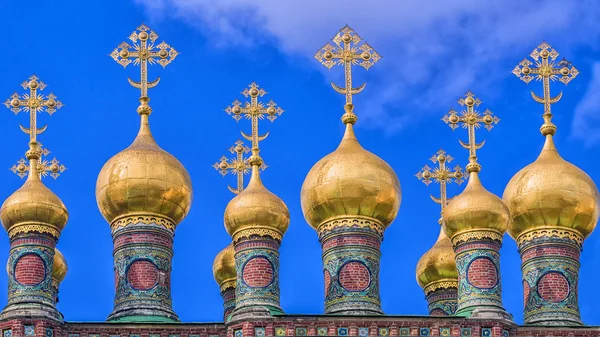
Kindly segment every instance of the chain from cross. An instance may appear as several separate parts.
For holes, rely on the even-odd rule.
[[[29,89],[29,93],[25,93],[21,95],[15,92],[12,96],[4,102],[4,105],[16,114],[20,112],[28,112],[30,115],[30,124],[29,129],[20,125],[20,129],[25,133],[30,134],[30,142],[34,144],[37,142],[37,136],[45,131],[48,126],[44,126],[40,128],[37,127],[37,113],[47,112],[50,116],[64,105],[59,101],[55,95],[51,93],[49,95],[45,96],[40,93],[47,85],[34,75],[20,85],[25,89]]]
[[[140,82],[134,81],[128,78],[129,83],[134,87],[141,90],[141,97],[147,97],[147,90],[156,86],[160,82],[160,77],[153,81],[148,82],[148,77],[147,70],[148,64],[153,64],[158,63],[164,68],[176,58],[178,52],[168,44],[164,42],[155,45],[155,41],[158,39],[158,35],[144,24],[141,24],[128,38],[133,42],[133,46],[123,41],[110,55],[115,61],[125,67],[132,63],[140,66],[141,74]]]
[[[473,93],[469,91],[465,96],[459,99],[458,103],[465,108],[458,113],[454,109],[450,109],[448,113],[441,119],[451,127],[453,131],[461,124],[462,128],[467,129],[469,138],[468,143],[458,140],[464,148],[469,150],[469,163],[466,168],[468,172],[479,172],[481,167],[477,162],[476,150],[480,149],[485,144],[485,140],[478,144],[475,139],[475,130],[480,128],[482,124],[489,132],[500,120],[498,117],[493,115],[491,111],[487,109],[482,113],[474,109],[482,103],[479,99],[475,97]]]
[[[43,147],[41,143],[38,143],[40,152],[40,158],[37,162],[37,171],[40,178],[50,176],[55,179],[63,173],[67,168],[62,164],[55,158],[49,161],[46,157],[52,152],[47,149]],[[22,158],[23,159],[18,160],[16,164],[11,167],[10,170],[21,178],[23,178],[29,174],[30,169],[29,165],[26,160]]]
[[[250,147],[244,146],[243,141],[239,140],[228,150],[232,153],[236,155],[235,158],[228,158],[225,156],[221,157],[219,162],[215,163],[213,166],[224,178],[228,173],[237,175],[237,188],[227,187],[233,194],[238,194],[244,190],[244,176],[250,172],[251,166],[249,163],[249,158],[243,156],[251,151]],[[268,166],[263,162],[259,169],[264,171]]]
[[[352,85],[352,66],[356,65],[361,66],[367,70],[382,58],[370,45],[365,42],[347,25],[336,34],[332,40],[334,44],[328,43],[317,52],[314,57],[322,64],[329,69],[336,65],[343,65],[345,72],[345,87],[338,86],[332,82],[331,84],[335,91],[346,95],[346,104],[352,104],[352,95],[357,94],[364,90],[366,83],[364,83],[355,89]]]
[[[233,117],[238,122],[242,117],[251,120],[251,135],[241,132],[242,136],[246,139],[252,141],[252,150],[259,150],[259,142],[265,139],[269,135],[269,131],[263,135],[259,135],[258,126],[259,120],[266,118],[272,122],[285,111],[272,100],[265,104],[258,101],[258,97],[262,97],[268,93],[253,82],[241,93],[246,97],[250,97],[250,102],[241,103],[237,100],[232,103],[232,105],[226,108],[225,112]]]
[[[556,126],[551,122],[552,116],[551,109],[551,105],[559,101],[562,96],[562,91],[553,98],[550,94],[550,81],[559,81],[566,85],[579,74],[578,70],[569,62],[563,58],[560,62],[555,62],[559,55],[557,51],[544,41],[530,54],[535,63],[534,68],[532,62],[526,58],[517,65],[512,71],[515,75],[526,83],[534,79],[543,83],[543,98],[537,95],[531,90],[531,96],[535,101],[544,105],[544,124],[541,129],[543,135],[553,135],[556,130]]]
[[[446,205],[450,202],[451,198],[447,198],[447,184],[454,182],[461,185],[465,178],[461,167],[457,165],[453,170],[448,168],[447,164],[451,162],[454,158],[447,154],[444,150],[441,149],[429,159],[438,166],[432,169],[426,164],[415,176],[427,186],[432,182],[438,183],[440,186],[440,198],[437,198],[432,195],[429,195],[433,201],[441,205],[441,212],[443,215],[443,211]]]

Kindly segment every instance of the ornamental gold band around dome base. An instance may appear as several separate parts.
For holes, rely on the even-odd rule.
[[[154,214],[141,214],[139,215],[128,215],[116,218],[110,225],[112,233],[113,232],[122,227],[126,227],[127,225],[140,223],[148,225],[154,224],[160,226],[164,227],[171,231],[175,231],[176,225],[174,221],[166,217],[160,215]]]
[[[254,228],[242,229],[236,232],[232,236],[232,241],[235,243],[239,241],[240,239],[244,238],[248,239],[252,236],[267,236],[279,241],[282,241],[283,234],[276,230],[269,228],[260,227],[258,228]]]
[[[441,289],[453,289],[451,288],[457,289],[458,287],[458,282],[457,280],[447,279],[443,279],[430,284],[429,284],[423,288],[425,295],[429,295],[432,292]]]
[[[378,221],[373,218],[364,217],[356,216],[344,216],[342,217],[337,217],[333,219],[330,219],[324,222],[317,227],[317,232],[320,238],[325,233],[337,228],[347,227],[350,228],[369,228],[373,230],[382,237],[386,227],[384,226]]]
[[[50,234],[52,236],[57,239],[60,237],[61,232],[55,227],[42,223],[28,223],[22,224],[15,225],[8,231],[8,235],[11,239],[19,234],[35,232],[42,233]]]
[[[489,239],[501,242],[503,238],[503,234],[497,231],[488,229],[475,229],[473,230],[463,231],[456,234],[452,237],[451,242],[452,240],[452,245],[456,247],[459,243],[463,243],[475,239]]]
[[[220,291],[223,292],[229,289],[235,289],[237,280],[234,277],[233,279],[229,279],[224,281],[220,284]]]
[[[572,229],[561,227],[543,227],[537,228],[524,232],[519,235],[516,240],[518,247],[534,239],[538,238],[547,237],[564,238],[569,239],[574,241],[581,246],[584,241],[584,237],[578,232]]]

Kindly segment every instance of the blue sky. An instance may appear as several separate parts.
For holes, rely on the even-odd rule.
[[[426,302],[413,274],[418,259],[437,240],[439,208],[428,196],[437,193],[437,186],[426,187],[413,176],[441,146],[457,159],[453,164],[466,165],[468,152],[460,147],[457,139],[467,140],[463,129],[454,132],[439,119],[470,89],[502,120],[490,133],[480,130],[478,138],[488,141],[478,153],[483,167],[481,178],[487,189],[501,196],[507,182],[518,170],[535,159],[544,141],[538,130],[542,122],[542,107],[530,99],[529,88],[541,93],[540,83],[524,84],[510,71],[544,39],[579,68],[581,74],[567,87],[555,83],[553,93],[563,90],[564,98],[552,108],[559,128],[555,141],[563,157],[583,169],[598,182],[600,170],[594,157],[600,142],[600,49],[600,28],[597,24],[600,6],[592,1],[546,0],[509,0],[492,4],[475,0],[435,1],[319,1],[177,0],[35,1],[1,1],[0,12],[8,13],[0,23],[5,47],[0,58],[0,95],[3,101],[16,91],[21,92],[20,83],[34,73],[48,84],[45,94],[52,92],[66,105],[51,117],[40,116],[40,123],[50,125],[39,140],[69,168],[59,180],[45,179],[46,184],[65,202],[71,217],[58,245],[69,262],[70,272],[61,287],[59,308],[69,321],[103,321],[111,311],[113,297],[112,244],[109,227],[97,209],[94,193],[96,178],[105,161],[131,143],[137,131],[139,118],[136,112],[138,91],[128,85],[126,78],[139,79],[139,69],[131,66],[125,70],[107,55],[143,21],[181,53],[164,71],[159,65],[150,68],[150,79],[161,76],[160,86],[150,90],[153,132],[160,146],[177,157],[188,170],[193,180],[194,200],[190,214],[176,231],[172,281],[174,309],[183,321],[218,321],[222,314],[222,302],[211,272],[213,257],[231,241],[223,226],[223,210],[232,196],[226,186],[236,184],[233,176],[223,178],[211,167],[239,137],[239,130],[249,131],[249,122],[237,123],[223,111],[254,80],[286,111],[272,125],[266,121],[261,128],[272,133],[261,145],[261,152],[270,168],[262,175],[265,185],[285,201],[290,209],[291,223],[281,249],[281,303],[287,313],[321,313],[323,309],[323,283],[318,238],[302,217],[299,196],[303,179],[313,164],[336,147],[342,135],[343,96],[333,92],[328,81],[342,83],[340,67],[329,72],[311,56],[347,23],[384,57],[370,71],[357,70],[356,82],[367,80],[367,89],[354,99],[359,120],[356,133],[363,146],[383,158],[395,169],[402,185],[403,199],[398,217],[387,231],[382,250],[381,291],[384,311],[389,314],[426,314]],[[0,115],[0,168],[0,199],[4,200],[23,183],[8,170],[27,148],[28,137],[19,130],[18,124],[28,125],[27,114],[14,115],[6,108]],[[600,325],[600,317],[594,307],[600,273],[593,259],[600,255],[600,233],[595,233],[585,242],[582,258],[580,302],[584,323]],[[504,305],[522,323],[522,294],[519,257],[514,242],[507,236],[501,253]],[[0,241],[0,262],[8,259],[8,239],[5,235]],[[450,186],[450,196],[459,193],[462,187]],[[0,277],[0,289],[6,289],[6,277]],[[6,292],[0,290],[0,303],[6,303]]]

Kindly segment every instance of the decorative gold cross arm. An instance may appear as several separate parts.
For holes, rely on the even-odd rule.
[[[42,90],[47,86],[44,82],[40,81],[39,78],[34,75],[20,85],[25,89],[29,89],[29,93],[25,93],[21,95],[15,93],[8,99],[3,104],[17,115],[21,111],[30,113],[30,124],[29,129],[20,125],[20,129],[24,132],[30,135],[30,142],[36,143],[37,139],[37,136],[45,131],[47,126],[39,128],[37,126],[37,113],[47,112],[50,116],[64,105],[59,101],[55,95],[51,93],[46,97],[38,92]]]
[[[467,166],[467,172],[479,172],[480,167],[477,161],[476,150],[480,149],[485,144],[485,140],[480,143],[476,143],[475,136],[475,130],[480,128],[482,124],[489,131],[501,120],[488,109],[481,113],[474,109],[482,103],[470,90],[465,96],[459,99],[458,103],[465,108],[458,113],[452,109],[441,119],[454,130],[460,125],[468,131],[468,144],[459,139],[460,144],[465,148],[469,150],[470,157],[469,158],[470,163]]]
[[[258,128],[258,121],[264,119],[265,117],[272,122],[285,111],[272,100],[265,104],[257,100],[268,93],[253,82],[241,93],[246,97],[250,97],[250,102],[241,103],[241,102],[237,100],[232,103],[232,105],[226,108],[225,112],[230,115],[238,122],[242,117],[251,120],[252,131],[251,135],[241,132],[242,136],[246,139],[252,141],[252,149],[258,149],[258,143],[266,138],[269,134],[268,132],[263,135],[259,135]]]
[[[578,70],[569,62],[564,57],[561,61],[557,62],[558,52],[545,42],[542,42],[530,55],[536,64],[532,67],[533,63],[529,60],[525,59],[518,64],[512,71],[515,75],[526,83],[534,79],[543,83],[543,96],[538,96],[531,90],[531,96],[535,101],[544,105],[544,112],[543,117],[545,122],[541,130],[543,135],[554,135],[556,128],[552,122],[551,105],[558,102],[562,96],[562,91],[557,95],[553,97],[550,94],[550,81],[554,81],[558,80],[566,85],[579,74]]]
[[[52,152],[47,149],[43,148],[42,144],[38,143],[40,151],[40,158],[37,162],[37,171],[40,178],[50,176],[55,179],[63,173],[67,168],[62,164],[55,158],[49,161],[46,157]],[[28,163],[25,159],[21,159],[9,169],[20,177],[23,178],[29,174],[29,170],[30,168]]]
[[[315,54],[315,58],[330,70],[335,65],[343,65],[345,70],[345,87],[338,86],[332,82],[331,84],[336,92],[346,95],[346,104],[352,104],[352,95],[357,94],[364,90],[366,83],[364,83],[355,89],[352,85],[352,66],[361,66],[367,70],[382,58],[370,45],[365,42],[349,27],[345,25],[335,36],[332,40],[333,43],[328,43]]]
[[[225,156],[221,157],[220,161],[214,164],[213,167],[224,176],[229,173],[237,175],[237,188],[227,187],[233,194],[238,194],[244,190],[244,175],[250,172],[251,166],[248,161],[249,158],[243,156],[252,150],[246,146],[244,146],[243,141],[239,140],[229,149],[230,153],[237,155],[233,158],[228,158]],[[264,171],[268,166],[263,162],[259,169]]]
[[[444,150],[441,149],[429,159],[438,166],[433,169],[426,165],[415,175],[418,179],[427,185],[429,185],[432,181],[440,185],[440,198],[437,198],[432,195],[429,195],[433,201],[441,205],[441,210],[442,212],[450,200],[447,196],[447,184],[449,183],[456,182],[459,186],[464,180],[464,175],[461,167],[457,165],[453,170],[448,168],[446,164],[451,162],[454,158],[447,154]]]
[[[160,82],[160,77],[153,81],[148,82],[147,65],[157,63],[164,67],[173,61],[179,53],[164,41],[156,45],[155,42],[158,38],[158,35],[144,24],[142,24],[128,37],[133,43],[133,47],[124,41],[109,55],[118,63],[125,67],[133,62],[136,65],[140,65],[141,75],[141,79],[139,83],[128,78],[129,83],[134,87],[141,90],[141,97],[147,97],[147,90],[156,86]]]

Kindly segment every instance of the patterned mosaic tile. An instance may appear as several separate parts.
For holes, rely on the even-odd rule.
[[[79,334],[69,334],[69,337],[79,337]]]
[[[305,327],[296,327],[295,330],[295,335],[298,336],[307,336],[307,328]]]
[[[429,328],[419,328],[419,336],[424,337],[429,337],[431,334],[431,329]]]
[[[265,337],[266,333],[266,329],[263,327],[256,327],[255,330],[255,337]]]
[[[51,328],[46,328],[45,335],[45,337],[53,337],[53,329]],[[93,337],[91,334],[90,337]],[[94,337],[98,337],[97,335]]]
[[[464,337],[471,337],[472,335],[472,333],[471,328],[461,328],[461,336]]]
[[[365,327],[360,327],[362,328],[358,328],[358,336],[361,337],[368,337],[369,333],[369,328]]]
[[[328,334],[328,328],[326,327],[318,327],[317,330],[317,335],[320,336],[327,336]]]
[[[189,337],[199,337],[199,335],[189,335]]]
[[[88,334],[88,337],[100,337],[100,335],[98,334]]]
[[[401,328],[398,330],[400,330],[399,332],[400,336],[410,336],[410,329],[408,328]]]
[[[275,329],[275,335],[278,336],[286,336],[286,328],[282,327],[278,327],[276,328]]]
[[[180,335],[168,335],[171,337],[180,337]],[[241,336],[237,336],[236,334],[236,337],[243,337]]]
[[[390,336],[389,335],[389,328],[379,328],[379,336],[384,337]]]
[[[136,334],[134,335],[130,335],[130,337],[140,337],[140,335]]]
[[[341,327],[337,329],[337,335],[340,336],[348,336],[348,328],[344,327]]]
[[[234,331],[234,336],[237,337],[243,337],[243,331],[240,329]]]
[[[510,335],[508,330],[503,330],[503,337],[509,337],[509,335]]]
[[[440,328],[440,336],[443,337],[447,337],[451,336],[451,329],[449,328]]]
[[[150,337],[160,337],[160,334],[151,334]]]
[[[492,335],[492,329],[490,328],[482,328],[481,331],[481,336],[484,337],[491,337]]]
[[[3,333],[3,337],[12,337],[12,330],[10,329],[6,330],[4,330]]]
[[[35,329],[34,325],[25,325],[24,328],[25,336],[35,336]]]

